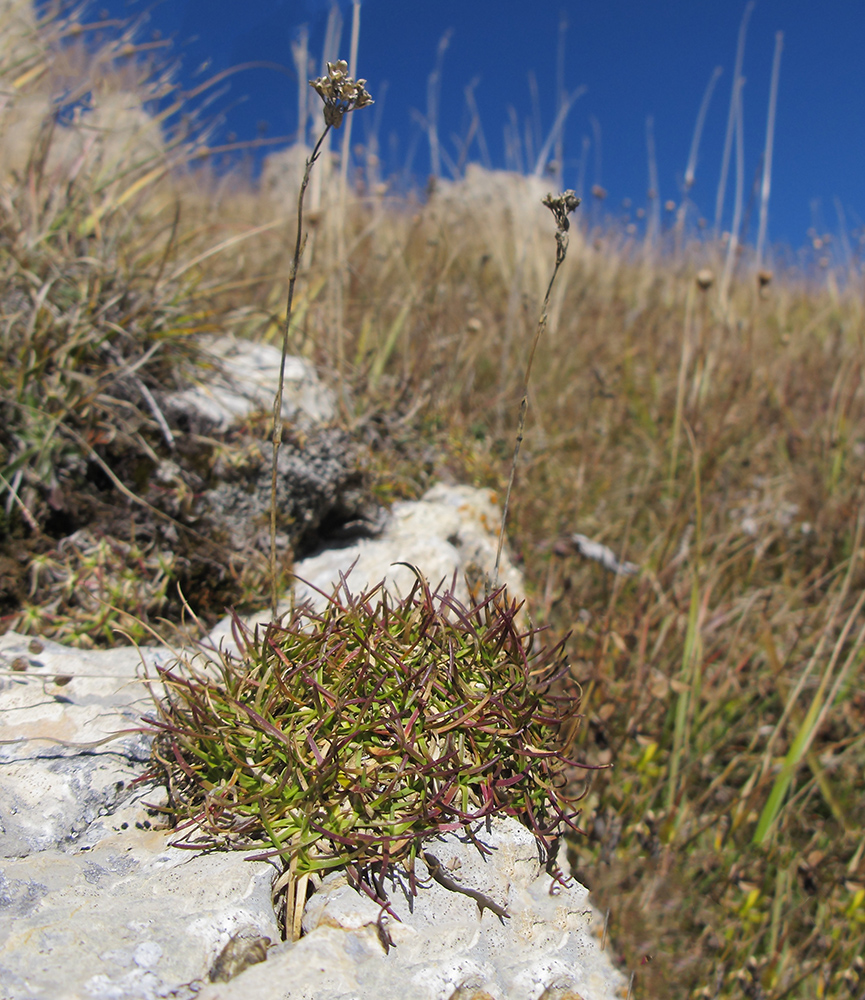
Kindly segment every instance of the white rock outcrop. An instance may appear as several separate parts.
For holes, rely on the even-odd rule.
[[[228,336],[199,338],[198,384],[164,395],[164,403],[168,409],[195,416],[221,432],[256,411],[272,411],[281,363],[281,347]],[[300,357],[288,355],[285,362],[282,418],[305,428],[331,420],[335,414],[334,395],[319,379],[312,365]]]
[[[470,600],[468,581],[479,593],[483,593],[485,578],[492,578],[501,516],[493,491],[464,486],[439,484],[428,490],[420,501],[400,502],[394,505],[384,530],[378,538],[360,538],[350,546],[340,549],[330,548],[298,562],[295,568],[296,578],[295,599],[321,603],[320,591],[329,592],[348,566],[352,567],[349,582],[353,593],[371,587],[384,579],[390,592],[398,596],[406,596],[417,578],[407,564],[419,567],[432,587],[454,583],[456,596],[465,604]],[[514,567],[507,553],[503,551],[499,574],[499,585],[507,585],[510,595],[522,600],[523,586],[521,575]]]
[[[113,830],[112,825],[147,818],[137,805],[143,793],[131,783],[145,770],[150,753],[150,741],[136,731],[152,702],[144,683],[144,666],[167,661],[171,655],[163,648],[124,648],[107,651],[82,651],[47,640],[33,640],[9,631],[0,640],[0,858],[22,857],[50,849],[74,850]],[[117,739],[99,744],[107,735],[129,731]]]
[[[240,853],[199,854],[171,846],[173,835],[156,829],[159,815],[146,804],[164,804],[162,789],[136,783],[149,761],[149,740],[137,730],[152,703],[145,684],[145,669],[172,658],[167,648],[82,651],[9,633],[0,637],[0,997],[4,1000],[148,1000],[172,993],[182,1000],[193,993],[183,985],[207,973],[233,935],[248,933],[279,939],[270,894],[275,869],[266,863],[248,863]]]
[[[329,875],[306,906],[303,922],[305,934],[297,943],[284,943],[271,950],[266,963],[248,969],[233,981],[209,987],[199,994],[199,1000],[345,1000],[352,997],[380,1000],[449,1000],[453,998],[520,998],[583,997],[587,1000],[613,1000],[627,984],[598,946],[603,928],[584,888],[570,879],[563,885],[545,872],[534,835],[513,818],[499,818],[473,826],[472,834],[485,853],[465,834],[452,833],[433,838],[424,846],[428,862],[417,860],[418,893],[412,897],[404,870],[395,867],[384,883],[395,919],[365,895],[350,887],[342,874]],[[439,881],[432,879],[430,865],[438,865]]]
[[[68,852],[49,850],[0,862],[0,996],[8,1000],[153,1000],[170,995],[181,1000],[194,996],[230,940],[242,935],[278,942],[279,934],[271,901],[274,868],[265,862],[247,863],[240,853],[197,854],[171,847],[167,833],[128,830],[101,840],[93,849]]]
[[[493,576],[501,514],[493,490],[437,484],[418,501],[405,501],[395,503],[381,532],[374,538],[359,538],[340,547],[327,547],[296,563],[294,569],[296,581],[292,596],[280,603],[278,613],[285,614],[293,603],[307,602],[320,609],[346,574],[350,592],[358,594],[384,581],[389,593],[397,597],[406,597],[416,578],[411,566],[418,568],[432,587],[455,584],[455,594],[462,603],[470,602],[469,583],[479,593],[483,592],[485,580]],[[502,552],[498,585],[507,585],[510,598],[522,601],[525,595],[522,578],[506,551]],[[211,631],[211,642],[231,648],[231,617],[226,617]],[[246,625],[266,624],[271,616],[266,608],[245,618]]]

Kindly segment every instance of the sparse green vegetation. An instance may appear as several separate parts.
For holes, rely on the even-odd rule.
[[[865,989],[861,943],[865,929],[865,704],[862,643],[865,332],[861,273],[834,273],[831,266],[754,273],[747,252],[736,258],[723,299],[718,288],[728,254],[720,241],[686,239],[666,256],[626,231],[579,221],[551,298],[548,328],[533,361],[529,414],[509,521],[509,542],[524,564],[533,619],[552,628],[584,693],[574,756],[608,770],[572,773],[571,793],[586,793],[571,857],[608,917],[607,945],[635,975],[635,998],[857,998]],[[165,146],[111,166],[86,113],[50,127],[51,74],[66,73],[98,106],[113,94],[135,95],[138,110],[154,85],[134,47],[94,61],[68,21],[29,28],[25,43],[1,51],[0,83],[13,98],[0,114],[3,148],[24,107],[38,111],[19,160],[4,159],[0,187],[0,339],[0,568],[3,626],[85,640],[100,612],[77,598],[46,612],[64,579],[83,580],[96,550],[82,544],[72,566],[69,535],[86,528],[110,545],[138,545],[143,560],[139,582],[111,602],[151,623],[181,616],[176,586],[196,578],[179,480],[163,491],[174,498],[155,516],[152,471],[166,456],[208,472],[213,453],[178,428],[174,450],[134,377],[153,395],[194,362],[193,334],[215,330],[279,342],[297,188],[255,191],[243,177],[190,166],[207,142],[190,147],[171,114],[164,115]],[[289,348],[317,362],[349,388],[343,421],[365,452],[377,496],[415,496],[439,474],[500,489],[507,480],[526,359],[549,274],[551,227],[536,181],[471,167],[458,183],[441,182],[426,201],[362,181],[339,212],[325,185],[311,200],[309,241],[298,277]],[[208,574],[224,573],[219,585],[184,590],[205,620],[231,602],[267,601],[267,562],[260,554],[234,565],[208,549]],[[569,540],[576,531],[603,542],[642,569],[636,577],[613,577],[578,556]],[[331,281],[350,259],[336,329]],[[124,573],[107,557],[99,576]],[[263,420],[247,430],[266,441]],[[77,135],[75,156],[59,155]]]

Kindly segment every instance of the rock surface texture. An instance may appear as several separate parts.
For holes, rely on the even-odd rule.
[[[245,421],[272,410],[279,379],[281,350],[276,346],[225,336],[200,339],[197,345],[196,383],[161,395],[160,402],[173,423],[184,431],[222,440],[223,457],[214,463],[215,476],[202,477],[173,461],[163,462],[158,471],[151,501],[177,519],[191,512],[192,524],[230,551],[248,555],[250,548],[268,552],[272,457],[270,445],[241,427]],[[304,359],[288,355],[285,362],[282,416],[289,427],[284,434],[277,467],[278,545],[307,545],[325,527],[335,528],[365,519],[367,505],[357,446],[347,432],[331,423],[337,410],[332,392],[320,381],[312,365]],[[171,508],[172,490],[179,501]],[[183,506],[192,495],[190,512]]]
[[[440,484],[430,489],[419,502],[402,502],[395,504],[385,529],[378,538],[361,538],[343,549],[329,548],[298,562],[294,570],[298,580],[295,590],[297,599],[319,600],[321,590],[327,592],[348,566],[352,567],[349,583],[354,592],[374,586],[384,578],[391,593],[405,597],[417,578],[406,563],[421,568],[431,587],[455,581],[456,595],[464,604],[469,601],[468,583],[483,593],[485,578],[492,576],[501,516],[492,491]],[[511,596],[521,599],[523,591],[521,576],[503,551],[498,584],[507,584]]]
[[[144,665],[169,660],[168,650],[152,648],[80,651],[46,640],[32,640],[10,632],[0,637],[0,835],[0,858],[22,857],[53,848],[69,850],[111,831],[110,814],[117,823],[139,820],[141,791],[130,784],[144,771],[150,752],[149,740],[134,731],[102,745],[93,745],[110,734],[140,727],[140,715],[153,705],[143,681]],[[65,747],[60,741],[85,748]]]
[[[196,417],[210,427],[223,431],[258,410],[271,411],[279,378],[281,349],[272,345],[223,336],[199,340],[200,361],[205,373],[199,384],[165,395],[164,402],[168,409],[180,412],[190,419]],[[298,357],[287,355],[282,410],[283,419],[306,428],[331,420],[336,412],[333,396],[321,382],[311,364]]]
[[[248,934],[279,940],[270,894],[274,869],[266,863],[250,863],[235,853],[200,855],[170,846],[172,835],[155,829],[158,815],[146,805],[165,801],[161,789],[135,783],[149,760],[149,739],[134,731],[104,743],[105,737],[138,727],[152,703],[144,682],[146,668],[172,657],[164,648],[81,651],[7,632],[0,641],[0,1000],[146,1000],[171,994],[181,999],[193,993],[188,984],[205,976],[233,935]]]
[[[254,966],[229,983],[211,986],[198,995],[201,1000],[349,1000],[353,998],[440,1000],[571,997],[598,1000],[625,995],[623,977],[614,970],[599,945],[602,928],[582,886],[570,880],[563,886],[544,871],[534,836],[516,820],[503,818],[473,827],[475,839],[487,853],[483,854],[467,835],[453,833],[431,839],[425,846],[427,862],[417,860],[418,892],[413,898],[401,868],[384,881],[396,920],[365,895],[351,888],[341,874],[329,875],[307,904],[303,921],[305,935],[296,943],[283,943],[272,949],[265,964]]]
[[[432,587],[455,582],[455,596],[464,603],[470,602],[469,584],[482,592],[485,579],[493,575],[498,532],[501,515],[492,490],[437,484],[419,500],[395,503],[382,530],[373,538],[361,537],[342,545],[323,548],[295,564],[294,601],[310,603],[320,609],[345,574],[351,593],[359,594],[383,581],[393,596],[407,596],[416,578],[411,566],[419,568]],[[502,552],[498,584],[506,584],[511,598],[521,601],[524,595],[521,573],[513,566],[507,552]],[[226,616],[210,633],[215,645],[231,643],[231,618]],[[245,619],[251,627],[270,621],[270,611],[264,610]],[[287,598],[279,607],[280,615],[289,609]]]
[[[0,863],[0,996],[7,1000],[149,1000],[160,997],[190,998],[214,966],[227,943],[236,936],[267,937],[271,943],[280,939],[270,898],[274,869],[266,863],[247,863],[241,854],[221,853],[198,855],[171,847],[167,833],[128,830],[100,841],[93,849],[70,852],[51,850]]]

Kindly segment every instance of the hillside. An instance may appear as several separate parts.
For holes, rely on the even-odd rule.
[[[860,997],[865,987],[860,941],[865,930],[865,667],[863,303],[861,277],[820,269],[757,274],[745,251],[725,280],[726,244],[693,235],[661,245],[599,222],[583,206],[574,214],[570,244],[532,371],[527,424],[509,521],[509,542],[528,579],[531,617],[567,643],[572,675],[584,689],[578,749],[584,761],[614,765],[596,773],[582,803],[584,836],[571,844],[577,874],[608,914],[607,945],[635,975],[633,997]],[[161,400],[201,374],[201,336],[226,335],[280,345],[303,150],[273,155],[259,184],[242,163],[228,170],[204,123],[188,120],[158,47],[68,18],[37,23],[21,4],[0,6],[0,629],[102,646],[180,625],[184,594],[204,621],[267,601],[267,552],[252,535],[232,548],[195,504],[217,479],[263,468],[271,434],[266,410],[234,434],[221,436],[174,421]],[[289,344],[338,395],[333,431],[347,455],[342,514],[290,535],[280,571],[318,536],[365,505],[416,497],[438,479],[504,489],[509,473],[526,359],[555,257],[554,227],[537,180],[469,166],[463,179],[403,193],[361,166],[345,188],[326,153],[309,194],[306,247],[297,283]],[[602,543],[640,568],[634,576],[614,576],[578,553],[575,532]],[[290,444],[301,453],[333,445],[298,433]]]

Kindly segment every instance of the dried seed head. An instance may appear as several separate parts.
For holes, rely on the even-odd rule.
[[[374,103],[365,87],[366,79],[353,80],[348,74],[348,63],[344,60],[339,60],[335,63],[327,63],[327,75],[309,81],[310,85],[315,89],[324,102],[324,117],[326,125],[340,128],[344,116],[347,112],[368,106]]]
[[[555,217],[557,228],[564,231],[569,230],[569,222],[568,215],[576,209],[582,201],[576,196],[574,191],[570,189],[555,197],[548,193],[542,202],[545,206],[549,208]]]
[[[557,268],[564,260],[568,244],[569,214],[579,206],[581,199],[575,195],[573,190],[569,189],[554,198],[549,192],[542,202],[545,206],[549,208],[555,217],[557,229],[556,233],[557,251]]]
[[[773,278],[773,272],[768,270],[763,269],[758,272],[757,277],[758,283],[761,289],[764,288],[770,284]]]
[[[712,285],[714,281],[714,274],[710,269],[704,268],[699,271],[695,277],[696,282],[699,288],[704,291],[708,290]]]

